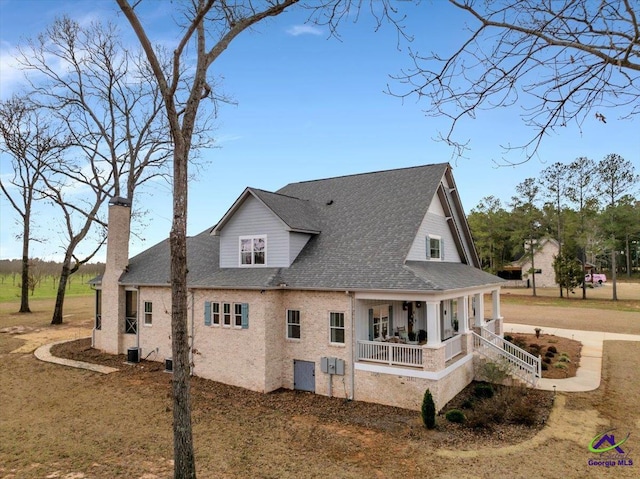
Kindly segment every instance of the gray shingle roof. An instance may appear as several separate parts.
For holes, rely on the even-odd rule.
[[[355,175],[289,184],[275,193],[254,189],[250,190],[288,225],[293,229],[321,231],[313,236],[289,268],[219,268],[219,237],[210,235],[208,230],[188,239],[188,279],[191,287],[234,288],[267,288],[285,284],[290,288],[366,290],[434,291],[498,283],[501,279],[468,265],[443,262],[403,262],[449,164],[436,164],[424,166]],[[169,244],[166,240],[131,259],[128,272],[120,279],[124,284],[169,284]]]

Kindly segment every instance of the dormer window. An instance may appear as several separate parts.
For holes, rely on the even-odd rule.
[[[266,265],[266,236],[253,236],[247,237],[240,237],[240,265],[244,266],[259,265]]]

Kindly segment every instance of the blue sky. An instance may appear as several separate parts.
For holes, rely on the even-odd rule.
[[[451,161],[465,211],[469,212],[482,197],[493,195],[506,202],[515,194],[515,185],[557,161],[568,162],[583,155],[596,160],[615,152],[630,160],[640,171],[640,138],[637,121],[619,120],[614,110],[600,109],[607,117],[607,124],[589,118],[580,129],[573,124],[546,138],[536,158],[518,167],[496,167],[503,158],[516,163],[523,158],[517,151],[505,157],[501,144],[521,144],[535,134],[519,120],[522,105],[483,112],[459,125],[458,137],[471,140],[466,158],[454,158],[452,149],[435,139],[450,126],[446,119],[424,115],[431,105],[415,98],[401,99],[382,93],[388,86],[399,91],[402,87],[389,76],[411,66],[406,44],[398,48],[395,30],[387,25],[375,33],[373,21],[364,12],[359,23],[343,23],[340,40],[329,38],[327,29],[304,26],[305,13],[291,12],[272,20],[237,38],[213,66],[213,72],[223,78],[223,88],[238,104],[222,106],[214,135],[219,147],[201,153],[207,164],[190,185],[188,232],[191,236],[215,224],[247,186],[274,191],[287,183],[371,171]],[[44,30],[56,17],[65,13],[82,22],[93,18],[108,19],[121,25],[124,37],[133,39],[128,26],[112,1],[54,1],[0,0],[0,97],[4,99],[20,89],[22,78],[9,66],[17,43]],[[434,0],[408,10],[407,30],[416,37],[410,48],[424,53],[452,51],[464,37],[466,16],[442,2]],[[150,213],[141,237],[132,240],[131,253],[135,254],[168,237],[171,220],[171,187],[163,182],[150,185],[138,199],[144,201]],[[20,257],[21,246],[14,236],[20,231],[8,202],[0,196],[0,259]],[[173,44],[170,2],[153,2],[154,8],[143,21],[151,26],[150,35],[153,40]],[[59,260],[61,251],[54,234],[46,244],[33,243],[33,256]],[[42,213],[39,221],[40,235],[48,235]]]

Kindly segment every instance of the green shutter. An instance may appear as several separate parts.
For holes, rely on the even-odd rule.
[[[388,315],[389,321],[389,330],[388,334],[389,336],[393,336],[393,305],[389,305],[389,317]]]
[[[426,258],[429,259],[431,258],[430,251],[430,239],[428,235],[426,237]]]
[[[249,325],[249,307],[248,303],[242,303],[241,308],[242,320],[241,318],[242,329],[248,329]]]
[[[211,318],[211,302],[206,301],[204,304],[204,325],[207,326],[211,326],[212,323]]]
[[[374,330],[373,323],[373,309],[369,309],[369,339],[371,342],[374,338],[373,337],[373,328]]]

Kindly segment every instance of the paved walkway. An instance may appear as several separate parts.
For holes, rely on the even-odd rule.
[[[582,347],[579,367],[575,377],[563,379],[549,379],[543,378],[538,381],[537,389],[553,391],[555,386],[556,391],[579,392],[596,390],[600,384],[602,367],[603,341],[640,341],[640,336],[636,335],[591,331],[572,330],[548,327],[542,327],[542,333],[559,336],[576,340],[582,343]],[[503,328],[505,334],[512,333],[523,333],[534,334],[536,326],[511,323],[504,323]]]
[[[50,351],[51,347],[55,345],[76,340],[74,339],[66,339],[46,344],[41,346],[34,351],[34,354],[36,358],[43,361],[66,366],[88,370],[105,374],[107,374],[118,371],[119,369],[80,361],[61,358],[53,356]]]

